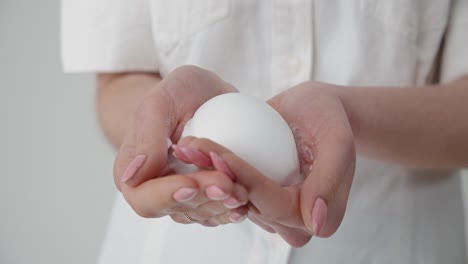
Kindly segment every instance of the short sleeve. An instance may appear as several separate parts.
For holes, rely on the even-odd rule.
[[[151,19],[149,5],[147,0],[61,0],[61,29],[62,61],[64,72],[111,72],[134,71],[158,71],[155,49],[152,34]]]
[[[441,64],[440,79],[443,83],[460,77],[463,75],[468,74],[468,0],[454,0],[452,5],[448,26],[446,33],[444,47]]]

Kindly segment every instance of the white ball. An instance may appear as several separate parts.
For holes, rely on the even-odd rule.
[[[227,148],[254,167],[263,174],[277,182],[286,185],[297,184],[301,179],[295,141],[291,129],[281,115],[265,102],[253,97],[238,93],[230,93],[217,96],[207,101],[195,112],[193,117],[185,126],[181,137],[190,136],[209,139]]]

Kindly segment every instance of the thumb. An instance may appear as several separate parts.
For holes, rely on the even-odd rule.
[[[175,116],[172,98],[164,89],[160,89],[154,91],[146,97],[135,113],[126,134],[123,142],[117,154],[114,164],[114,180],[118,188],[121,190],[123,183],[132,186],[138,185],[148,180],[159,176],[167,164],[167,151],[170,144],[169,136],[175,125],[172,116]]]
[[[325,133],[326,136],[318,140],[320,143],[320,147],[315,154],[316,159],[308,176],[303,183],[301,193],[301,210],[304,221],[307,227],[315,236],[322,237],[328,237],[334,234],[340,225],[344,216],[355,169],[355,148],[352,134],[346,129],[341,129],[334,128],[333,132]]]

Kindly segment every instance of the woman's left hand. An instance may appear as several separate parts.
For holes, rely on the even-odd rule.
[[[206,155],[211,155],[215,169],[228,174],[232,174],[238,183],[244,186],[247,190],[250,203],[249,214],[249,219],[269,232],[278,232],[286,242],[295,247],[299,247],[305,245],[313,235],[320,237],[328,237],[335,233],[343,219],[354,174],[355,166],[355,150],[353,134],[345,111],[338,96],[332,92],[334,87],[323,84],[310,82],[302,84],[280,94],[267,102],[280,113],[290,126],[295,136],[302,173],[306,177],[302,185],[290,186],[283,186],[271,180],[227,149],[209,140],[190,137],[180,140],[178,145],[199,150]]]

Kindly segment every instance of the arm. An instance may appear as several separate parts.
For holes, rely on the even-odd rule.
[[[269,182],[268,178],[243,169],[249,164],[241,164],[222,152],[216,152],[215,147],[204,147],[207,143],[193,143],[206,152],[213,151],[220,154],[237,177],[238,181],[249,189],[249,200],[258,210],[252,214],[267,230],[272,228],[283,236],[291,245],[301,246],[310,239],[309,235],[324,237],[331,236],[338,228],[344,215],[355,169],[355,146],[362,153],[372,158],[396,162],[420,168],[449,168],[468,165],[468,127],[467,118],[468,80],[464,78],[454,82],[435,86],[402,89],[398,88],[380,88],[346,87],[314,82],[306,82],[290,89],[270,99],[268,103],[279,112],[292,128],[296,141],[302,173],[306,176],[301,186],[281,187]],[[282,203],[270,201],[282,196]]]
[[[358,152],[369,157],[396,162],[412,167],[435,168],[443,169],[468,166],[468,77],[445,84],[411,88],[407,89],[389,88],[338,88],[338,94],[342,101],[351,124]]]
[[[132,73],[109,74],[97,74],[97,108],[100,124],[105,134],[114,147],[118,149],[122,142],[126,129],[128,123],[138,106],[151,88],[155,87],[162,80],[158,73]]]

